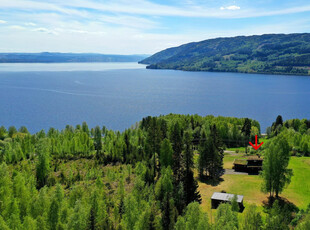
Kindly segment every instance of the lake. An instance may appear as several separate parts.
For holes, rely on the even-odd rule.
[[[284,119],[299,118],[310,118],[310,77],[302,76],[289,76],[230,73],[188,72],[169,70],[146,70],[145,66],[134,63],[66,63],[64,64],[0,64],[0,125],[7,127],[13,125],[18,128],[24,124],[32,132],[36,132],[42,129],[48,130],[51,126],[62,130],[67,124],[76,125],[86,121],[90,127],[105,125],[108,129],[124,130],[149,115],[156,116],[161,114],[176,113],[185,114],[216,115],[253,118],[259,121],[263,132],[269,127],[280,113]]]

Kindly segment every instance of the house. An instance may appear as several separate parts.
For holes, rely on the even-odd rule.
[[[262,158],[258,155],[256,156],[251,156],[246,159],[235,159],[233,163],[233,169],[235,169],[235,171],[242,172],[247,172],[253,174],[258,174],[258,172],[262,170],[263,158]]]
[[[261,158],[258,154],[257,156],[253,156],[248,158],[247,161],[247,169],[249,173],[257,173],[262,170],[263,158]]]
[[[234,197],[235,195],[233,194],[226,193],[214,192],[211,198],[211,205],[212,209],[217,209],[220,204],[223,203],[230,203]],[[237,203],[239,204],[239,208],[240,212],[242,212],[244,208],[243,201],[243,195],[236,195],[237,196]]]
[[[242,172],[247,172],[247,160],[245,159],[235,159],[233,163],[233,168],[235,171]]]

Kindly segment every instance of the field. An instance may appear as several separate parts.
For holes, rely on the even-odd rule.
[[[246,175],[248,174],[236,175],[226,174],[222,176],[223,181],[222,181],[217,185],[212,185],[199,181],[199,190],[202,197],[202,207],[204,211],[208,213],[211,218],[211,203],[210,198],[214,192],[220,192],[224,190],[228,193],[236,194],[244,196],[244,203],[245,207],[251,204],[256,204],[257,206],[261,206],[263,201],[267,199],[267,194],[261,193],[261,188],[262,178],[258,175]],[[305,209],[310,202],[310,157],[292,157],[290,161],[289,168],[293,169],[294,176],[293,176],[290,184],[280,196],[287,199],[301,209]],[[231,154],[225,154],[224,159],[224,169],[231,169],[235,158],[243,158],[244,153],[233,153]],[[213,215],[216,210],[212,210]]]

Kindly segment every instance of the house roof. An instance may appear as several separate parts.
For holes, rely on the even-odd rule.
[[[247,158],[247,161],[263,161],[263,158],[256,156],[251,156]]]
[[[247,160],[245,159],[234,159],[233,165],[234,164],[243,165],[247,165]]]
[[[216,200],[227,201],[231,201],[234,197],[235,195],[234,194],[224,193],[214,192],[211,198],[211,199]],[[243,201],[243,195],[237,195],[237,202],[240,203]]]

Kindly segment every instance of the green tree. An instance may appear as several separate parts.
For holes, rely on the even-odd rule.
[[[29,134],[29,133],[28,129],[24,126],[22,126],[19,128],[19,132],[22,133]]]
[[[89,212],[88,213],[88,208],[86,204],[81,202],[80,200],[77,200],[74,207],[74,210],[71,216],[70,217],[68,225],[68,229],[77,230],[85,230],[87,229],[88,219],[87,217]]]
[[[252,204],[245,209],[243,217],[241,223],[241,230],[259,230],[263,229],[263,223],[261,215],[256,206]]]
[[[201,136],[201,140],[200,141],[198,150],[199,152],[198,165],[198,169],[200,178],[203,178],[204,176],[204,171],[206,170],[207,166],[207,153],[209,150],[210,140],[207,140],[207,137],[205,131],[203,131]]]
[[[3,126],[1,126],[0,129],[0,140],[2,140],[6,137],[7,133],[7,131],[5,127]]]
[[[19,208],[20,213],[20,217],[23,219],[28,214],[30,206],[31,196],[31,190],[30,192],[26,184],[26,182],[24,176],[20,173],[18,172],[16,176],[14,177],[13,182],[13,192],[14,196],[17,201]]]
[[[24,219],[22,227],[23,230],[36,230],[36,220],[35,220],[30,216],[26,216]]]
[[[187,205],[192,202],[195,201],[201,203],[201,197],[198,190],[198,184],[194,177],[193,171],[194,165],[193,158],[194,154],[193,153],[192,143],[193,137],[192,139],[192,134],[190,131],[186,131],[185,133],[184,131],[184,152],[185,170],[183,182],[185,197],[185,204]]]
[[[237,213],[232,211],[231,206],[232,205],[226,204],[221,204],[218,208],[216,213],[215,222],[215,226],[214,226],[216,230],[234,230],[238,229],[238,220]]]
[[[48,139],[40,139],[38,144],[37,146],[37,150],[38,158],[36,166],[36,170],[37,184],[38,188],[40,188],[46,185],[50,169],[50,156],[49,154],[50,144]]]
[[[147,153],[149,158],[152,159],[153,178],[155,179],[156,177],[156,172],[158,171],[157,162],[156,164],[157,158],[156,156],[160,153],[161,142],[162,138],[162,134],[160,129],[160,125],[157,118],[155,117],[149,117],[148,120],[147,132],[146,141],[146,148],[148,149]]]
[[[172,169],[174,174],[175,184],[176,185],[180,182],[182,177],[183,171],[183,163],[182,154],[183,146],[182,133],[180,125],[178,121],[176,121],[172,126],[170,137],[170,141],[171,141],[173,149],[173,165]]]
[[[160,163],[161,167],[165,167],[172,166],[172,159],[173,151],[172,146],[169,140],[165,138],[162,143],[161,145],[160,152]]]
[[[268,193],[269,193],[270,197],[277,196],[282,192],[286,185],[290,184],[291,177],[293,174],[292,170],[287,168],[289,163],[290,158],[289,147],[288,143],[285,138],[279,136],[272,141],[269,146],[266,150],[263,165],[262,177],[263,177],[262,191]]]
[[[209,176],[214,180],[218,180],[221,175],[222,175],[223,171],[223,156],[224,158],[223,151],[224,153],[222,146],[223,144],[217,130],[216,125],[212,125],[214,126],[211,126],[211,131],[210,136],[212,141],[210,144],[207,159],[208,164],[207,165],[207,169],[209,173]]]
[[[287,210],[287,208],[285,205],[281,207],[278,200],[276,200],[273,204],[271,209],[269,211],[268,209],[268,214],[266,218],[265,223],[264,229],[267,230],[289,230],[290,216],[289,219],[287,214],[291,215],[291,212]]]
[[[296,230],[309,230],[310,228],[310,215],[309,215],[301,222],[300,222],[296,228]],[[1,223],[1,219],[0,222]],[[0,225],[1,227],[1,224]]]
[[[125,198],[125,211],[122,218],[121,225],[124,229],[133,230],[134,230],[139,217],[139,206],[137,201],[135,197],[131,194]]]
[[[281,129],[283,126],[283,120],[281,115],[278,115],[275,122],[272,125],[271,130],[274,135],[278,135],[281,131]]]
[[[63,190],[60,184],[57,184],[55,193],[51,203],[48,215],[48,220],[50,225],[50,229],[52,230],[56,230],[56,228],[59,222],[60,210],[61,210],[62,202],[64,197]]]
[[[231,201],[231,205],[232,211],[237,212],[239,212],[239,205],[237,201],[237,195],[234,195],[232,200]]]
[[[13,136],[13,135],[17,133],[17,128],[16,130],[15,126],[10,126],[8,130],[8,135],[11,139]]]
[[[86,122],[84,121],[82,124],[82,131],[88,135],[90,134],[89,128]]]
[[[200,206],[198,202],[193,202],[188,205],[186,209],[185,214],[184,216],[179,216],[177,221],[175,225],[175,229],[178,230],[193,230],[191,229],[200,230],[204,230],[211,229],[210,224],[209,226],[207,215],[202,211]]]
[[[12,182],[9,173],[8,166],[4,163],[3,162],[0,166],[0,214],[4,212],[8,207],[11,201],[12,189]]]
[[[251,120],[247,118],[245,118],[244,123],[242,129],[242,133],[244,134],[245,138],[245,148],[247,154],[247,147],[249,143],[251,134]]]
[[[1,215],[0,216],[0,229],[3,230],[10,230],[10,229],[6,223]]]
[[[94,138],[94,145],[95,149],[97,152],[97,159],[101,158],[100,157],[100,152],[102,149],[102,137],[101,130],[99,126],[97,126],[95,127]]]
[[[8,220],[8,224],[10,228],[10,229],[15,230],[20,230],[21,228],[20,212],[18,206],[17,200],[14,197],[12,200],[11,198],[11,203],[7,211]]]

